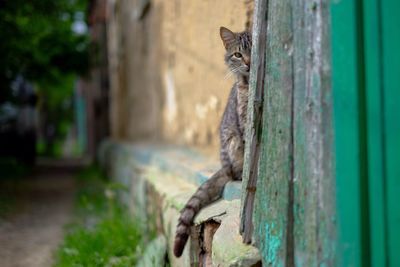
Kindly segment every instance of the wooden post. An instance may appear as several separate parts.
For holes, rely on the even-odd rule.
[[[300,266],[318,266],[322,264],[326,266],[334,266],[335,250],[335,225],[334,216],[336,212],[335,185],[335,178],[333,169],[332,104],[330,49],[329,1],[314,1],[292,0],[293,40],[294,106],[293,130],[294,142],[294,171],[293,176],[294,191],[293,208],[295,221],[293,230],[294,237],[295,261]]]
[[[282,0],[256,0],[256,8],[253,32],[252,70],[250,81],[249,123],[246,134],[245,162],[244,166],[241,231],[245,243],[250,241],[253,235],[253,243],[260,249],[264,266],[318,266],[322,263],[332,267],[334,263],[335,231],[334,226],[335,203],[332,146],[332,107],[330,67],[329,6],[326,1]],[[262,111],[257,107],[262,101]]]
[[[246,124],[246,137],[245,158],[242,187],[243,192],[242,197],[241,221],[240,232],[242,234],[244,243],[251,243],[253,231],[253,221],[252,223],[254,201],[258,171],[258,165],[260,150],[262,119],[262,111],[263,95],[265,84],[264,78],[265,74],[266,33],[267,1],[256,1],[255,16],[254,18],[252,58],[251,72],[250,77],[248,114],[247,121],[251,123]]]

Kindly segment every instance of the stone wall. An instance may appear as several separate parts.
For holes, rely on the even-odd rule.
[[[175,267],[194,266],[208,266],[255,267],[261,266],[261,260],[259,252],[255,247],[243,243],[239,232],[240,194],[241,182],[229,182],[224,190],[223,198],[203,209],[196,218],[191,232],[191,236],[186,246],[182,257],[176,258],[172,251],[177,221],[181,210],[200,183],[204,182],[219,166],[214,162],[189,149],[168,145],[169,146],[118,143],[107,141],[102,144],[99,155],[99,162],[108,172],[108,176],[116,183],[127,189],[117,196],[128,207],[133,217],[147,233],[147,246],[143,255],[154,255],[155,250],[163,260],[167,259],[170,265]],[[161,247],[154,248],[152,244],[157,240],[163,240]],[[165,266],[145,264],[141,266]]]
[[[204,0],[200,1],[170,0],[107,0],[107,22],[110,83],[111,135],[114,139],[129,141],[148,140],[166,140],[170,143],[184,144],[203,149],[213,155],[217,155],[219,142],[218,137],[218,126],[233,79],[226,76],[227,72],[223,62],[224,50],[219,35],[219,26],[225,26],[235,31],[244,30],[251,16],[253,1],[249,0],[234,1],[230,0]]]

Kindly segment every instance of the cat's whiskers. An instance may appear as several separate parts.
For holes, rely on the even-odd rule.
[[[241,66],[234,68],[229,70],[227,74],[224,76],[224,80],[225,80],[227,79],[235,74],[237,74],[241,67]]]

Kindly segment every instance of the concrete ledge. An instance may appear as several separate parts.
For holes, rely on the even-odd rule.
[[[199,185],[218,169],[218,164],[210,161],[198,154],[185,148],[168,146],[118,144],[108,141],[102,145],[99,157],[100,164],[107,167],[111,178],[131,189],[120,196],[121,200],[127,204],[133,214],[147,231],[164,235],[167,241],[168,256],[172,266],[257,266],[260,262],[260,257],[257,249],[242,243],[239,233],[240,194],[241,182],[233,182],[226,186],[223,199],[206,208],[197,216],[190,241],[186,246],[183,256],[178,259],[173,256],[172,247],[175,230],[180,211],[184,206],[189,197],[193,194]]]

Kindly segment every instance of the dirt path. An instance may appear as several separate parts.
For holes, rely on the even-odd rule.
[[[76,167],[68,166],[61,164],[52,164],[48,162],[43,165],[35,169],[34,174],[22,180],[18,184],[13,190],[16,195],[16,204],[12,213],[0,220],[0,267],[46,267],[51,266],[54,251],[63,238],[63,226],[69,221],[71,214],[75,187],[73,177],[77,169]]]

